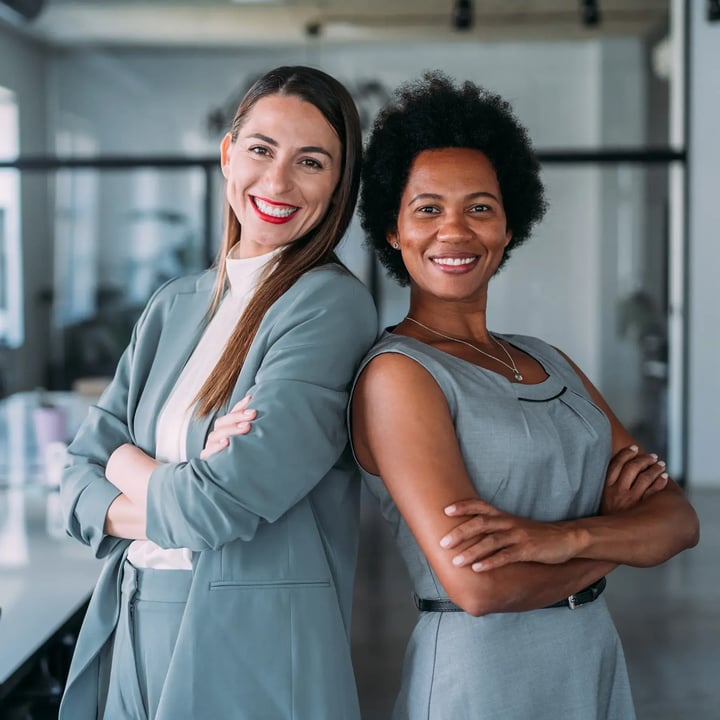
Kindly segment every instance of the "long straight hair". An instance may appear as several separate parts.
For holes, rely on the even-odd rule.
[[[271,306],[308,270],[337,260],[334,251],[347,229],[352,218],[358,194],[362,145],[359,117],[354,101],[345,87],[331,76],[317,69],[301,66],[283,66],[268,72],[255,82],[243,98],[235,114],[230,131],[233,144],[248,114],[260,99],[272,95],[295,96],[315,106],[337,133],[342,147],[342,162],[340,176],[331,202],[323,219],[304,236],[295,240],[281,251],[275,269],[265,276],[238,321],[217,363],[194,400],[198,403],[197,414],[202,417],[219,410],[229,401],[241,369],[263,318]],[[226,290],[227,277],[225,260],[232,249],[241,240],[242,228],[226,197],[224,234],[217,260],[217,279],[208,315],[216,312]]]

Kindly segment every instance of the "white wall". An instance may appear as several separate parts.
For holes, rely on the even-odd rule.
[[[715,454],[720,436],[720,303],[718,290],[720,274],[720,92],[720,23],[709,24],[705,17],[705,3],[690,3],[690,40],[689,45],[691,76],[689,85],[690,105],[688,133],[688,212],[689,216],[688,313],[689,348],[688,357],[688,478],[691,485],[720,487],[720,471]]]
[[[49,308],[40,295],[50,289],[52,280],[52,245],[49,231],[47,182],[45,174],[23,173],[21,183],[21,225],[25,319],[25,344],[20,349],[9,352],[8,392],[44,384],[46,360],[48,353]],[[43,48],[0,25],[0,85],[10,89],[15,93],[19,108],[20,148],[22,154],[44,154],[46,147],[46,63]]]

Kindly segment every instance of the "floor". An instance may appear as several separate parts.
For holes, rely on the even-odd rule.
[[[697,547],[656,568],[646,569],[620,568],[611,574],[606,592],[609,605],[624,645],[639,720],[720,720],[720,490],[698,490],[689,493],[701,521],[701,541]],[[414,623],[415,614],[406,573],[389,533],[370,501],[363,508],[363,533],[356,588],[353,633],[354,656],[363,720],[390,720],[394,695],[398,687],[404,646]]]

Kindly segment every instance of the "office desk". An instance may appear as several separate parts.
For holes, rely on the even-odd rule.
[[[57,490],[46,485],[42,462],[35,442],[31,419],[33,407],[37,406],[37,394],[21,393],[0,402],[0,700],[8,694],[40,651],[87,602],[101,568],[101,562],[94,558],[89,548],[66,536],[63,531]],[[91,401],[66,393],[53,395],[53,400],[68,408],[69,432],[74,432],[84,416]]]

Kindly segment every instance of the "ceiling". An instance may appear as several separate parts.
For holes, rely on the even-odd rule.
[[[462,39],[493,40],[551,38],[585,38],[600,34],[648,35],[658,33],[668,24],[669,0],[596,0],[601,14],[600,24],[589,27],[581,23],[581,9],[589,0],[100,0],[11,0],[0,0],[0,19],[45,43],[58,46],[231,47],[284,44],[417,41]],[[460,4],[473,5],[473,20],[471,29],[459,30],[453,28],[453,18]],[[43,7],[35,19],[28,20],[7,6],[17,7]]]

